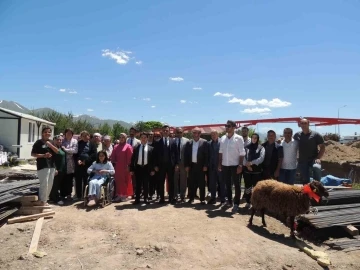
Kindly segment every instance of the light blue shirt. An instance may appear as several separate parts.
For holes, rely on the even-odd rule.
[[[100,174],[96,172],[95,173],[93,177],[90,179],[97,179],[104,178],[110,175],[114,175],[115,171],[111,162],[103,163],[96,163],[96,160],[87,170],[88,175],[94,171],[106,170],[109,171],[105,174]]]

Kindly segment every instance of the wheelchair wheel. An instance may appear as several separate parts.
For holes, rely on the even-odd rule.
[[[106,206],[106,199],[105,195],[106,195],[105,191],[105,187],[103,186],[101,186],[100,193],[100,198],[98,202],[99,206],[103,208]]]
[[[88,202],[89,202],[88,197],[88,193],[89,187],[87,184],[84,191],[84,206],[87,206]]]
[[[106,187],[106,199],[108,202],[108,204],[110,204],[115,196],[115,182],[113,178],[112,178],[108,183]]]

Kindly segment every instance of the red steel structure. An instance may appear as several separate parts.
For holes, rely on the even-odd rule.
[[[235,121],[238,128],[241,126],[250,126],[263,123],[299,123],[301,119],[305,118],[309,120],[311,125],[318,126],[329,126],[333,125],[354,124],[360,124],[360,119],[333,118],[319,117],[290,117],[288,118],[273,118],[265,119],[247,120],[243,120]],[[209,124],[205,125],[201,125],[183,126],[182,127],[184,131],[189,131],[195,127],[204,128],[218,127],[222,127],[226,124]]]

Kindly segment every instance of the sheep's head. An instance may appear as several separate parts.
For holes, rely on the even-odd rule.
[[[323,197],[323,196],[327,198],[329,195],[328,191],[325,188],[320,181],[315,180],[310,183],[310,187],[312,191],[321,197]]]

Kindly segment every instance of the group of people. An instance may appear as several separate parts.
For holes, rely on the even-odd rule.
[[[113,145],[110,137],[96,133],[91,137],[87,131],[81,132],[79,140],[74,139],[72,130],[68,129],[62,134],[55,136],[54,141],[50,142],[51,130],[48,126],[42,129],[42,138],[34,144],[32,154],[37,160],[38,175],[40,180],[39,204],[46,205],[49,195],[51,201],[62,205],[64,199],[71,199],[74,177],[75,184],[75,200],[83,199],[85,185],[89,184],[88,205],[95,205],[100,195],[100,187],[109,175],[115,175],[115,202],[127,201],[131,196],[137,205],[142,198],[145,205],[156,200],[161,204],[165,204],[165,181],[169,204],[184,203],[187,197],[189,203],[193,203],[199,191],[199,198],[201,205],[206,203],[215,205],[218,197],[223,207],[233,207],[233,213],[238,210],[241,198],[241,180],[244,179],[245,189],[243,197],[246,201],[246,207],[250,207],[252,189],[260,180],[273,179],[292,185],[295,181],[297,168],[304,184],[309,183],[311,170],[314,179],[321,180],[321,159],[325,151],[324,140],[320,134],[310,129],[310,122],[306,119],[301,119],[300,126],[302,130],[294,134],[291,128],[284,128],[282,140],[278,141],[275,131],[269,129],[265,143],[260,143],[259,135],[255,133],[250,136],[247,126],[242,127],[240,135],[236,133],[236,123],[230,120],[225,124],[226,134],[220,138],[216,130],[211,131],[211,141],[201,138],[201,131],[198,127],[192,130],[192,139],[185,139],[182,128],[177,128],[171,137],[170,126],[164,125],[160,132],[141,132],[138,140],[136,128],[130,128],[129,136],[123,132]],[[236,189],[233,198],[233,185]]]

